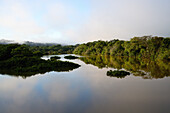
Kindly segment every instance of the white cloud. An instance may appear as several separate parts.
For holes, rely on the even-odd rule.
[[[165,36],[169,36],[170,34],[168,30],[170,29],[170,18],[169,14],[170,6],[165,2],[166,0],[161,1],[147,0],[103,0],[93,0],[91,17],[84,24],[73,36],[74,37],[80,42],[84,42],[95,40],[102,39],[106,40],[116,38],[123,39],[127,40],[135,36],[152,35]]]
[[[12,1],[14,0],[3,0],[4,4],[0,4],[0,34],[7,34],[0,37],[0,38],[5,37],[9,39],[18,40],[26,40],[43,42],[48,41],[46,42],[72,43],[77,43],[90,41],[102,39],[105,40],[110,40],[116,38],[128,40],[134,36],[152,35],[165,36],[170,36],[169,30],[170,28],[170,2],[167,0],[104,0],[92,0],[88,3],[89,7],[81,7],[73,2],[68,2],[64,0],[55,1],[49,0],[34,1],[20,0]]]
[[[0,26],[4,28],[5,29],[9,29],[15,37],[16,36],[23,36],[19,38],[24,38],[26,36],[39,33],[41,33],[45,30],[42,27],[37,24],[33,17],[32,13],[31,13],[26,5],[27,4],[25,4],[21,2],[16,2],[8,3],[12,1],[9,1],[7,0],[3,5],[3,7],[1,7],[0,18]]]
[[[47,7],[47,12],[44,16],[44,18],[47,23],[47,25],[48,23],[50,27],[56,27],[58,28],[64,26],[69,23],[69,16],[70,10],[67,10],[70,8],[68,8],[69,6],[64,5],[66,4],[58,3],[52,3],[54,4],[49,4]]]

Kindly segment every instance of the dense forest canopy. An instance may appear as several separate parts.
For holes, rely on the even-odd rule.
[[[76,47],[73,52],[74,54],[85,55],[106,55],[119,56],[138,57],[146,58],[157,59],[164,60],[162,59],[170,60],[170,38],[157,37],[156,35],[155,37],[149,36],[144,36],[142,37],[135,37],[133,38],[129,41],[124,41],[116,39],[114,40],[108,41],[104,41],[98,40],[100,41],[89,42],[85,44],[82,44]]]
[[[0,73],[3,74],[7,74],[12,75],[25,77],[33,75],[40,73],[43,73],[51,71],[69,71],[79,67],[80,65],[74,63],[61,61],[56,59],[44,60],[40,58],[42,54],[41,52],[35,52],[37,51],[32,52],[29,47],[29,46],[26,45],[12,44],[3,45],[5,44],[1,45],[0,46]]]
[[[71,53],[82,55],[105,55],[118,56],[135,57],[146,58],[164,60],[169,60],[170,58],[170,38],[166,38],[154,36],[145,36],[141,37],[135,37],[133,38],[129,41],[125,41],[116,39],[108,41],[104,41],[100,40],[92,42],[85,43],[83,44],[71,45],[51,44],[28,43],[22,44],[25,46],[31,51],[32,51],[34,55],[42,56],[43,55],[50,54],[48,55],[57,54],[73,54]],[[2,50],[2,48],[1,47],[1,51],[8,51],[8,49],[7,48]],[[13,46],[18,46],[14,44]],[[6,56],[5,54],[2,55]]]
[[[69,54],[73,53],[74,49],[79,45],[63,45],[65,46],[58,44],[56,45],[51,45],[53,46],[48,45],[36,46],[31,46],[29,45],[30,50],[36,53],[40,53],[45,55],[46,54],[52,55],[53,53],[53,55],[56,54]]]
[[[138,62],[134,63],[131,64],[135,66],[135,67],[131,69],[134,69],[138,63],[143,64],[142,67],[146,65],[144,64],[151,64],[149,65],[155,67],[154,70],[156,69],[160,69],[159,71],[163,73],[165,72],[169,72],[169,68],[170,54],[170,38],[156,37],[148,36],[144,36],[142,37],[135,37],[133,38],[129,41],[124,41],[116,39],[109,41],[104,41],[98,40],[100,41],[89,42],[85,44],[75,45],[67,45],[63,46],[59,44],[55,45],[43,45],[39,46],[35,45],[30,45],[22,44],[24,45],[16,44],[0,44],[0,69],[1,67],[0,73],[14,73],[17,75],[25,74],[30,75],[35,74],[40,72],[57,71],[62,71],[71,70],[80,66],[73,63],[67,62],[68,63],[64,62],[58,60],[56,60],[60,58],[51,58],[51,60],[46,61],[40,58],[42,55],[49,54],[65,54],[72,53],[81,55],[96,56],[94,57],[87,57],[92,59],[80,58],[87,63],[89,62],[100,67],[105,67],[105,65],[109,66],[110,64],[108,63],[106,64],[102,62],[107,62],[108,58],[102,61],[100,60],[104,58],[103,56],[109,56],[112,58],[113,56],[116,58],[115,56],[126,58],[129,58],[134,60],[138,59]],[[155,64],[150,61],[146,63],[143,59],[156,60],[157,60],[157,63]],[[125,69],[127,68],[129,70],[128,68],[133,66],[129,66],[123,65]],[[164,65],[163,69],[162,66],[156,66],[161,64],[165,64]],[[121,64],[128,62],[125,59]],[[165,61],[164,60],[168,61],[167,63],[163,63],[161,60]],[[110,60],[109,62],[114,62],[114,60]],[[162,77],[162,76],[161,74],[158,78]],[[93,60],[97,60],[94,63]],[[102,56],[102,57],[96,57],[98,56]],[[25,72],[29,72],[30,73],[25,73]],[[168,74],[163,74],[163,75],[167,75]],[[160,68],[157,67],[162,67]],[[153,69],[152,67],[151,70]],[[158,74],[153,74],[156,75]]]

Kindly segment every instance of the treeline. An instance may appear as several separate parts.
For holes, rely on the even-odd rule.
[[[0,44],[0,61],[5,60],[12,58],[21,57],[19,58],[24,57],[31,57],[35,56],[33,57],[39,57],[43,55],[40,53],[30,51],[30,50],[27,45],[12,44],[8,44],[4,45],[5,44]]]
[[[146,58],[155,59],[159,59],[164,60],[162,59],[170,60],[170,38],[157,37],[156,35],[155,37],[149,36],[144,36],[142,37],[135,37],[133,38],[129,41],[124,41],[116,39],[116,40],[107,41],[103,41],[99,40],[100,41],[89,42],[85,44],[82,44],[76,47],[73,52],[74,54],[85,55],[102,55],[121,56],[126,56],[131,57]]]
[[[29,46],[29,49],[34,52],[36,53],[40,53],[44,55],[48,55],[63,54],[69,54],[73,53],[74,49],[79,45],[67,45],[63,46],[59,44],[55,45],[51,45],[53,46],[48,45],[44,46],[45,45],[39,46]]]
[[[44,60],[40,58],[42,54],[38,52],[32,52],[27,45],[12,44],[9,44],[5,45],[0,45],[0,73],[3,74],[15,75],[19,76],[20,75],[23,77],[34,75],[39,73],[43,73],[53,71],[69,71],[74,69],[80,67],[80,65],[74,63],[61,61],[57,60],[49,59],[51,60]]]

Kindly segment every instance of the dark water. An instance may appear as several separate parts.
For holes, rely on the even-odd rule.
[[[170,113],[170,89],[169,64],[160,62],[136,61],[132,61],[128,59],[116,59],[110,58],[97,57],[93,58],[84,58],[73,60],[68,60],[77,63],[81,65],[81,67],[72,71],[68,72],[51,72],[43,74],[40,74],[23,79],[22,77],[18,77],[6,75],[0,75],[0,113]],[[120,69],[122,68],[132,73],[131,75],[121,79],[119,78],[106,76],[106,72],[111,69],[114,70],[114,68]],[[47,56],[43,58],[48,58]]]

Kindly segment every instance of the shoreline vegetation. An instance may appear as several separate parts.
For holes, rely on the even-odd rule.
[[[59,45],[61,44],[54,45],[48,46],[50,45],[43,45],[39,46],[35,44],[36,45],[27,45],[31,51],[37,54],[42,55],[50,55],[69,54],[74,54],[86,56],[103,55],[111,56],[128,57],[141,58],[145,58],[153,60],[166,60],[170,61],[170,37],[164,38],[165,37],[149,36],[145,36],[141,37],[135,37],[130,39],[130,41],[125,41],[116,39],[108,41],[104,41],[100,40],[86,43],[73,45]]]
[[[55,45],[43,45],[39,46],[35,44],[36,45],[30,45],[22,44],[24,45],[16,44],[0,44],[0,73],[2,74],[30,76],[35,74],[48,72],[53,71],[68,71],[80,67],[80,65],[74,63],[68,62],[60,61],[58,56],[52,57],[48,60],[44,60],[39,57],[44,55],[63,54],[76,54],[85,56],[89,56],[78,58],[86,63],[90,63],[100,68],[109,66],[118,69],[124,68],[131,72],[136,76],[141,75],[145,78],[148,78],[148,74],[138,70],[143,69],[147,72],[151,71],[149,77],[154,78],[163,78],[164,76],[168,76],[170,64],[170,38],[157,37],[147,36],[142,37],[134,37],[129,41],[125,41],[116,39],[108,41],[100,41],[102,40],[82,44],[72,45],[67,45],[63,46],[59,44]],[[75,59],[79,57],[73,56],[65,56],[66,59]],[[116,63],[115,58],[119,65],[109,63]],[[159,70],[158,75],[156,72],[155,68]],[[160,71],[164,74],[159,74]],[[107,56],[110,59],[106,59]]]
[[[41,45],[41,46],[34,44],[36,45],[26,45],[29,47],[30,51],[42,54],[43,55],[53,55],[68,54],[72,54],[74,50],[78,45],[63,45],[59,44],[50,46],[51,45]]]
[[[142,37],[135,37],[133,38],[129,41],[125,41],[116,39],[108,41],[103,41],[99,40],[99,41],[90,42],[78,45],[74,50],[73,52],[74,54],[90,56],[99,55],[116,56],[123,57],[127,57],[142,58],[154,60],[166,60],[170,61],[170,38],[157,37],[156,35],[155,37],[149,36],[144,36]]]
[[[0,73],[3,74],[7,74],[12,75],[25,77],[30,76],[41,73],[44,73],[52,71],[59,71],[57,72],[65,71],[69,71],[79,67],[81,65],[66,61],[55,60],[53,59],[57,59],[60,57],[53,57],[52,59],[48,60],[44,60],[40,58],[42,56],[29,50],[28,46],[24,45],[12,44],[8,44],[6,45],[0,45]]]

